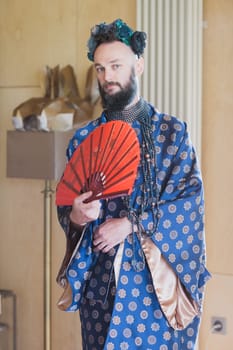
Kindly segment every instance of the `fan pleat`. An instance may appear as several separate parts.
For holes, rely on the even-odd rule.
[[[56,205],[72,205],[75,198],[82,193],[92,190],[92,196],[86,202],[97,199],[114,198],[120,196],[129,195],[132,191],[137,174],[137,170],[140,158],[140,148],[137,136],[134,130],[128,123],[120,121],[111,121],[96,128],[76,149],[66,167],[63,175],[57,186],[56,195]]]

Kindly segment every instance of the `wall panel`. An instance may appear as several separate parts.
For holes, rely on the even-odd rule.
[[[204,0],[204,24],[203,47],[203,114],[202,157],[206,204],[206,234],[207,240],[208,266],[213,275],[212,279],[207,285],[204,314],[200,335],[200,350],[217,350],[221,349],[228,350],[232,349],[233,307],[232,301],[233,279],[232,248],[233,244],[233,219],[232,212],[233,196],[232,181],[233,165],[232,158],[233,140],[232,136],[233,124],[232,114],[233,106],[233,67],[232,63],[233,51],[233,24],[232,20],[233,10],[233,0]],[[211,326],[211,319],[214,316],[226,318],[227,326],[227,331],[226,335],[213,334],[210,330]]]
[[[91,65],[86,56],[86,43],[92,26],[101,21],[109,22],[120,17],[134,27],[136,20],[136,13],[135,0],[119,0],[115,2],[107,0],[100,1],[94,0],[69,0],[33,1],[25,0],[15,1],[1,0],[0,5],[0,158],[0,220],[1,224],[0,239],[0,289],[11,289],[17,294],[17,350],[40,350],[44,348],[43,331],[43,243],[43,196],[44,182],[40,180],[10,179],[6,178],[6,131],[13,128],[11,122],[11,113],[17,105],[32,97],[41,96],[42,91],[40,87],[40,72],[45,65],[52,67],[58,64],[62,67],[70,63],[74,68],[82,96],[84,92],[87,69]],[[51,303],[52,307],[51,331],[52,335],[52,350],[81,350],[80,329],[78,313],[65,313],[57,309],[56,303],[61,294],[61,288],[57,286],[55,279],[65,250],[65,243],[64,234],[57,221],[55,204],[53,200],[52,205],[52,277],[51,281],[52,293]],[[54,190],[57,183],[52,183]]]
[[[57,64],[65,65],[69,63],[74,65],[76,49],[76,0],[69,0],[64,3],[60,0],[33,2],[25,0],[19,2],[15,1],[7,1],[3,0],[1,4],[0,21],[1,25],[0,36],[1,53],[0,58],[0,65],[2,68],[0,71],[0,86],[39,86],[38,72],[47,64],[53,66]]]

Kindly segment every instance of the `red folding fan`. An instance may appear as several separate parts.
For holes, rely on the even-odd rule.
[[[92,196],[86,202],[97,199],[112,198],[125,195],[129,195],[132,191],[136,176],[140,157],[140,149],[138,140],[135,131],[130,125],[125,122],[119,121],[111,121],[96,128],[76,149],[66,167],[63,175],[56,189],[56,205],[72,205],[75,198],[82,193],[92,190]]]

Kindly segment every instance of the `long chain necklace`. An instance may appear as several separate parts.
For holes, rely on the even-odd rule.
[[[123,120],[129,123],[131,123],[136,120],[140,123],[141,129],[142,140],[140,148],[141,150],[141,166],[143,179],[142,186],[142,199],[138,209],[133,207],[132,198],[129,196],[123,198],[125,204],[128,212],[128,218],[132,225],[133,252],[132,265],[137,272],[144,268],[145,264],[145,260],[143,252],[140,254],[143,260],[138,260],[136,257],[136,235],[151,237],[156,232],[160,215],[159,212],[159,192],[157,180],[157,176],[158,168],[157,170],[156,151],[155,144],[153,138],[153,133],[151,119],[150,106],[141,98],[134,106],[119,112],[106,112],[106,116],[108,120]],[[145,212],[145,211],[149,209],[151,210],[153,218],[153,224],[151,228],[144,230],[140,223]],[[137,229],[135,233],[135,225]]]

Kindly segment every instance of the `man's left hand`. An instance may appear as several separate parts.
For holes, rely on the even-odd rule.
[[[101,251],[105,253],[109,252],[112,248],[123,241],[132,231],[132,226],[129,220],[125,217],[123,218],[114,218],[108,219],[98,227],[94,233],[93,240],[94,248],[95,246],[94,251]]]

